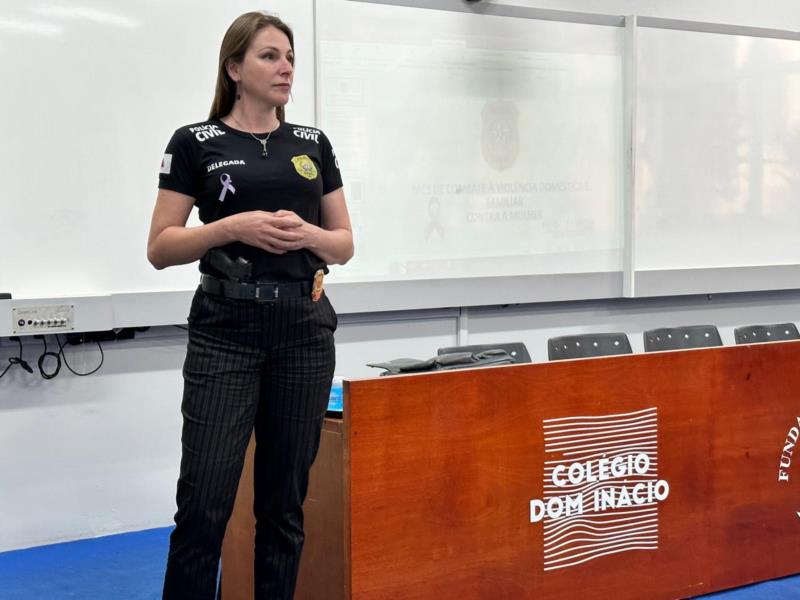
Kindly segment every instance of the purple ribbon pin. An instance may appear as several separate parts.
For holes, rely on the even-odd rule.
[[[223,186],[219,198],[220,202],[224,201],[225,196],[228,190],[233,194],[236,192],[235,188],[232,184],[230,175],[226,173],[220,176],[220,181]]]

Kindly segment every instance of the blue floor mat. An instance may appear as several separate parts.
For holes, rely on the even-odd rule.
[[[156,600],[160,598],[168,548],[168,540],[172,527],[142,531],[0,553],[0,600]]]
[[[705,600],[800,600],[800,576],[793,576],[780,579],[754,584],[748,586],[706,595],[699,597]]]
[[[161,593],[171,526],[143,531],[0,553],[0,600],[159,600]],[[701,596],[705,600],[800,600],[800,575]]]

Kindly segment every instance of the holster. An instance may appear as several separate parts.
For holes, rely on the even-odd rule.
[[[234,261],[223,248],[212,248],[205,254],[204,259],[212,268],[215,272],[214,276],[235,281],[248,280],[252,275],[252,264],[246,259],[242,257],[237,257]]]

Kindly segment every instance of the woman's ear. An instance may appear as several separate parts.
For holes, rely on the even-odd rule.
[[[241,66],[237,63],[229,59],[226,63],[225,68],[228,75],[233,81],[238,83],[240,79],[239,71]]]

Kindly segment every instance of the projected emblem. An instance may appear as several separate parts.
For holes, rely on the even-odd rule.
[[[598,416],[581,416],[543,420],[545,450],[543,498],[530,501],[530,519],[532,523],[542,522],[544,529],[544,572],[572,567],[613,554],[639,550],[656,550],[658,546],[658,504],[669,496],[669,483],[658,478],[658,458],[657,409],[651,408],[633,412]]]
[[[483,158],[490,166],[499,171],[506,170],[514,164],[518,156],[520,144],[519,137],[519,110],[512,101],[491,101],[486,103],[482,111],[482,123],[481,146]]]

